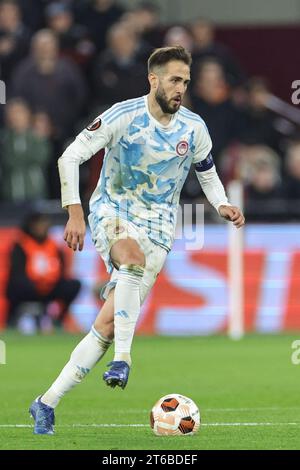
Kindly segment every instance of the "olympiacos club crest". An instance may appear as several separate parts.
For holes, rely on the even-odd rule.
[[[177,144],[176,149],[176,151],[179,156],[182,156],[186,155],[187,152],[189,147],[187,141],[181,141]]]

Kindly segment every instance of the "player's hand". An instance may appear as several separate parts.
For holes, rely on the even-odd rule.
[[[86,230],[86,226],[84,218],[84,215],[82,210],[81,205],[74,205],[68,207],[69,213],[69,219],[66,225],[64,233],[64,239],[69,247],[75,251],[78,249],[82,251],[84,244],[84,239]]]
[[[231,206],[221,205],[218,210],[221,217],[225,219],[230,221],[238,228],[242,227],[245,223],[245,218],[243,214],[239,208],[234,206]]]

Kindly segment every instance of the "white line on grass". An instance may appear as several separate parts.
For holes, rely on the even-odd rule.
[[[300,410],[300,407],[296,406],[294,407],[265,407],[245,408],[247,407],[241,408],[207,408],[203,411],[208,412],[215,412],[213,411],[220,412],[240,412],[247,411],[245,412],[252,411],[262,411],[266,410],[267,411],[271,410],[273,411],[296,410]]]
[[[263,422],[261,423],[202,423],[201,426],[206,426],[210,427],[217,426],[264,426],[300,426],[300,422],[277,423],[276,423]]]
[[[252,423],[242,422],[240,423],[202,423],[201,426],[206,427],[216,427],[233,426],[231,427],[240,426],[250,427],[253,426],[300,426],[300,422],[273,423],[268,422]],[[79,423],[75,424],[68,424],[56,425],[56,427],[63,428],[63,427],[68,428],[105,428],[109,427],[122,428],[132,427],[139,428],[149,427],[149,424],[108,424],[104,423],[98,424],[95,423],[91,424],[82,424]],[[0,424],[0,428],[32,428],[34,425],[26,424]]]
[[[266,410],[267,411],[275,411],[296,410],[300,410],[300,406],[288,407],[281,407],[277,406],[277,407],[273,406],[275,407],[261,407],[249,408],[245,407],[239,408],[208,408],[202,409],[206,412],[235,412],[262,411]],[[149,409],[128,409],[124,410],[118,410],[118,414],[130,414],[149,413]]]

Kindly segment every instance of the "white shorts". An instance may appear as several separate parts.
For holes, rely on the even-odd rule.
[[[112,274],[110,280],[102,289],[101,296],[105,301],[111,289],[115,287],[118,277],[118,271],[113,265],[110,256],[110,251],[115,242],[122,239],[130,238],[136,240],[145,257],[145,266],[144,273],[141,284],[141,303],[142,303],[155,282],[157,276],[163,267],[167,254],[167,250],[156,244],[150,240],[143,227],[139,227],[131,222],[116,216],[107,216],[99,218],[92,212],[88,218],[92,234],[92,238],[96,249],[101,256],[106,266],[108,272]]]

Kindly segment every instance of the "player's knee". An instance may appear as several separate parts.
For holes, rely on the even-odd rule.
[[[120,258],[120,264],[125,265],[123,264],[130,265],[134,265],[144,267],[145,265],[145,258],[143,253],[137,253],[129,251],[122,254],[122,255]]]
[[[145,257],[139,246],[135,240],[129,239],[124,240],[119,240],[112,248],[111,253],[111,257],[113,261],[116,266],[124,264],[129,265],[135,265],[145,267]]]
[[[144,267],[145,265],[145,257],[143,253],[140,249],[136,249],[135,247],[127,247],[118,253],[118,259],[119,265],[134,265]]]

